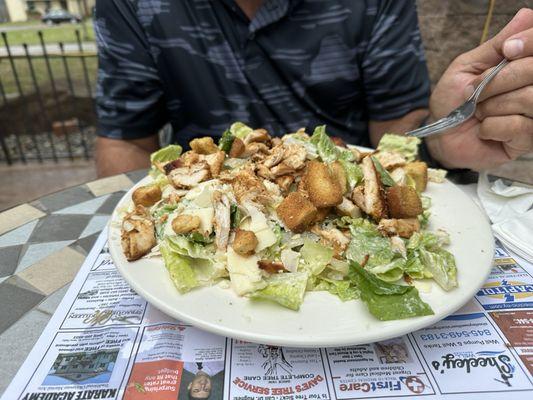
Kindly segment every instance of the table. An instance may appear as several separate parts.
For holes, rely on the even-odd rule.
[[[71,282],[107,221],[117,202],[132,185],[146,175],[146,169],[99,180],[64,190],[0,213],[0,303],[3,307],[0,322],[0,364],[2,368],[0,376],[0,395],[4,391],[33,346],[63,297]],[[450,177],[471,195],[475,192],[476,175],[461,174]]]
[[[111,213],[119,200],[129,188],[148,173],[145,169],[98,180],[64,190],[0,213],[0,303],[2,307],[0,322],[0,394],[3,393],[31,349],[54,312],[99,234],[105,226]]]

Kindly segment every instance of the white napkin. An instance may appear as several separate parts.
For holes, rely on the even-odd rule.
[[[525,184],[515,183],[509,186],[499,179],[491,184],[488,179],[487,173],[481,173],[478,182],[477,194],[484,208],[492,222],[493,231],[496,237],[508,248],[529,262],[533,263],[533,187]]]

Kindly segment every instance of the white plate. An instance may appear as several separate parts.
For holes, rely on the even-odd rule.
[[[379,341],[409,333],[433,324],[451,314],[469,301],[486,280],[491,268],[494,242],[489,223],[485,215],[463,191],[447,180],[444,184],[429,183],[426,194],[432,198],[430,230],[443,228],[450,234],[451,244],[448,249],[454,254],[457,262],[459,287],[449,292],[445,292],[432,282],[430,293],[420,293],[421,298],[432,306],[435,315],[394,321],[381,322],[372,316],[361,301],[342,302],[336,297],[326,292],[308,292],[299,312],[291,311],[273,303],[252,301],[239,297],[230,289],[224,289],[217,286],[201,288],[182,295],[175,289],[161,259],[143,259],[133,262],[127,262],[121,250],[119,223],[109,223],[109,249],[116,266],[128,283],[149,302],[166,314],[210,332],[247,341],[274,345],[300,347],[322,347],[352,345]],[[117,205],[118,210],[130,201],[132,188]],[[150,178],[145,178],[137,186],[147,184]],[[117,221],[116,209],[111,221]]]

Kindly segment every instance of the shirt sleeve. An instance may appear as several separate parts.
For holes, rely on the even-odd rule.
[[[120,0],[97,0],[94,25],[98,50],[98,74],[96,104],[98,123],[97,135],[106,137],[120,139],[134,139],[154,135],[168,121],[163,96],[162,86],[154,60],[149,50],[150,47],[144,31],[136,15],[135,2]]]
[[[382,121],[399,118],[416,109],[428,107],[430,91],[430,83],[418,23],[415,0],[383,0],[377,2],[376,13],[373,26],[369,36],[368,42],[362,62],[362,67],[369,118],[373,120]]]

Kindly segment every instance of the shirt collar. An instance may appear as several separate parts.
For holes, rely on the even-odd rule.
[[[278,21],[290,13],[298,3],[299,3],[303,0],[265,0],[264,2],[250,23],[248,32],[253,33],[265,27]],[[232,10],[241,16],[245,17],[244,13],[240,9],[234,0],[220,0],[224,3]]]

